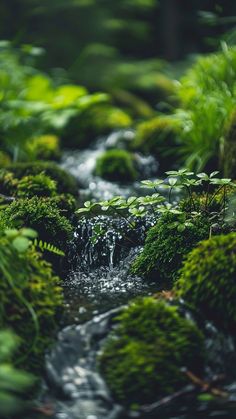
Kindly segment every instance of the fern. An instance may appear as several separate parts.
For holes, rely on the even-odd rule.
[[[41,240],[36,239],[35,238],[33,243],[35,247],[40,249],[42,251],[47,251],[55,254],[61,256],[65,256],[65,253],[61,250],[55,246],[51,244]]]

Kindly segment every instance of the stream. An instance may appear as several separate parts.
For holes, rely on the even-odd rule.
[[[155,223],[151,216],[138,222],[136,230],[132,231],[124,219],[118,219],[107,216],[98,216],[88,220],[82,218],[77,222],[68,258],[69,269],[64,284],[65,310],[61,323],[62,329],[52,350],[46,356],[45,377],[39,403],[53,406],[53,419],[105,419],[152,418],[187,419],[212,417],[229,418],[236,418],[236,376],[233,375],[232,366],[236,364],[235,346],[232,338],[223,336],[211,325],[205,324],[208,337],[206,341],[207,350],[210,354],[206,375],[209,379],[214,375],[227,375],[228,380],[223,384],[230,396],[227,401],[215,402],[204,400],[197,401],[195,386],[191,384],[170,403],[168,399],[157,402],[149,406],[141,406],[139,411],[128,411],[115,402],[97,368],[97,356],[111,327],[112,320],[129,301],[137,296],[148,295],[158,291],[156,284],[144,282],[141,278],[130,275],[129,270],[130,265],[142,248],[146,231]],[[116,195],[128,196],[144,194],[146,191],[139,186],[139,181],[125,186],[104,180],[94,175],[96,158],[105,150],[112,147],[121,147],[126,142],[131,140],[133,135],[131,130],[114,132],[106,138],[99,139],[90,149],[65,152],[61,165],[78,179],[81,202],[88,199],[102,200],[111,198]],[[158,164],[152,156],[136,155],[141,180],[158,176]],[[100,226],[103,234],[92,241],[95,224]]]

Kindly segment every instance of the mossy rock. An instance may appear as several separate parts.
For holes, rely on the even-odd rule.
[[[31,175],[25,176],[17,182],[16,189],[14,195],[21,198],[31,198],[35,196],[42,197],[52,197],[56,195],[57,189],[57,183],[48,176],[42,172],[36,175]]]
[[[117,319],[118,325],[110,335],[99,358],[100,369],[106,380],[113,394],[118,401],[126,405],[151,403],[164,396],[179,390],[189,382],[181,369],[184,367],[198,375],[202,373],[204,361],[204,342],[203,335],[192,321],[181,316],[177,306],[171,306],[162,300],[146,297],[130,304]]]
[[[146,239],[144,249],[131,266],[131,273],[150,279],[158,281],[166,287],[170,287],[174,281],[178,276],[178,271],[186,254],[191,251],[198,242],[208,237],[209,233],[209,223],[206,218],[202,219],[196,220],[195,224],[186,227],[184,231],[178,231],[178,228],[173,229],[169,227],[178,220],[178,216],[171,213],[163,214],[155,226],[149,230]]]
[[[88,146],[88,144],[94,141],[98,136],[105,135],[117,129],[122,129],[130,127],[132,124],[132,119],[129,114],[120,108],[105,104],[99,104],[88,109],[72,118],[63,132],[62,139],[64,147],[79,148],[83,149]]]
[[[140,123],[137,125],[136,132],[136,136],[134,140],[131,145],[132,149],[140,151],[145,154],[150,154],[154,156],[158,161],[160,165],[160,171],[163,172],[170,169],[175,167],[178,162],[178,154],[177,150],[178,140],[178,123],[172,118],[165,116],[159,116]]]
[[[128,182],[133,181],[138,178],[138,173],[135,167],[135,158],[133,154],[125,150],[119,149],[112,149],[105,152],[97,159],[95,173],[105,179],[112,181]]]
[[[236,331],[236,307],[235,303],[236,299],[236,233],[231,233],[227,235],[212,236],[214,237],[201,242],[198,246],[189,253],[180,272],[180,277],[175,286],[178,294],[203,314],[207,319],[212,321],[219,327],[229,330]]]
[[[78,188],[76,179],[71,175],[55,163],[51,162],[43,161],[36,161],[27,163],[22,162],[16,163],[9,165],[6,169],[11,172],[18,180],[25,176],[31,175],[35,175],[39,174],[43,172],[53,180],[57,182],[57,193],[68,193],[76,197],[78,196]]]
[[[43,259],[41,255],[31,246],[25,249],[17,250],[14,240],[10,234],[5,236],[2,232],[0,235],[0,253],[1,257],[0,270],[0,297],[1,301],[0,320],[0,329],[12,328],[20,338],[20,350],[17,355],[18,364],[22,365],[27,369],[37,370],[42,361],[44,352],[52,341],[57,327],[57,323],[56,319],[63,302],[59,278],[53,274],[51,265]],[[4,258],[4,264],[1,262]]]
[[[9,228],[16,227],[29,227],[37,231],[40,239],[56,246],[62,249],[66,249],[68,242],[72,237],[72,226],[68,219],[64,216],[61,213],[55,202],[49,199],[35,197],[16,200],[9,205],[7,207],[1,214],[2,219]]]
[[[61,155],[60,144],[59,138],[55,135],[41,135],[43,136],[36,137],[32,139],[27,142],[24,148],[26,153],[27,159],[28,160],[32,161],[33,160],[59,160]]]

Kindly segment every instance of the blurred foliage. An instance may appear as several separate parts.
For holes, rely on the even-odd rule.
[[[6,330],[1,330],[0,333],[0,400],[0,417],[5,418],[17,413],[23,409],[25,404],[26,394],[25,394],[30,388],[34,382],[33,376],[17,369],[13,366],[14,362],[14,355],[19,345],[19,338],[11,332]]]
[[[68,85],[64,85],[56,86],[52,79],[37,70],[29,64],[23,48],[17,49],[12,48],[11,44],[5,42],[0,44],[0,58],[1,62],[0,75],[0,142],[3,147],[14,155],[16,159],[19,152],[19,146],[21,147],[31,139],[41,135],[53,132],[58,133],[66,126],[72,116],[78,115],[95,104],[107,101],[108,97],[103,94],[97,94],[89,95],[86,89],[80,86]]]
[[[43,260],[41,255],[37,252],[32,244],[32,240],[38,235],[32,229],[25,229],[17,230],[13,229],[1,231],[0,238],[0,295],[1,299],[0,322],[0,328],[12,327],[20,337],[20,349],[15,360],[15,364],[20,364],[26,367],[25,362],[27,359],[27,368],[33,367],[32,362],[37,363],[33,366],[36,367],[45,349],[52,339],[52,331],[56,328],[55,319],[57,311],[62,303],[62,291],[59,285],[59,278],[54,275],[50,264]]]
[[[219,159],[220,151],[224,143],[224,137],[225,125],[230,117],[236,105],[236,48],[228,46],[223,42],[221,51],[202,57],[198,58],[197,62],[187,71],[181,82],[178,92],[181,106],[174,113],[174,121],[178,120],[181,127],[180,132],[181,142],[181,152],[186,166],[192,169],[201,170],[204,168],[210,169],[219,167]]]

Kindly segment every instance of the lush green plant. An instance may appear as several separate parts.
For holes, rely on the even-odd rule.
[[[17,183],[17,188],[14,195],[21,198],[31,198],[35,196],[42,197],[47,197],[45,196],[51,197],[56,195],[57,187],[57,183],[48,176],[42,172],[36,175],[30,175],[22,177]]]
[[[223,141],[225,124],[235,108],[236,102],[236,47],[229,48],[226,44],[222,44],[222,50],[223,51],[199,58],[195,65],[188,70],[186,74],[182,79],[178,94],[183,107],[178,109],[174,115],[174,119],[178,119],[182,127],[180,132],[182,143],[181,150],[186,166],[192,169],[201,170],[206,167],[218,167],[219,161],[220,151]]]
[[[20,349],[15,363],[21,364],[27,360],[27,367],[33,366],[31,362],[37,365],[45,349],[51,341],[56,325],[55,318],[58,309],[62,303],[62,291],[59,285],[59,278],[53,275],[52,269],[50,264],[42,259],[42,255],[37,252],[32,244],[32,240],[37,235],[34,231],[27,229],[19,230],[6,230],[0,236],[0,296],[1,300],[0,321],[0,328],[12,327],[21,339]]]
[[[125,150],[117,149],[113,149],[106,151],[97,159],[95,172],[97,175],[109,180],[114,181],[126,182],[134,180],[137,178],[138,174],[135,167],[135,158],[132,154]]]
[[[27,148],[30,140],[50,132],[60,133],[70,121],[72,117],[80,115],[80,113],[94,105],[100,103],[108,102],[108,96],[104,94],[95,93],[90,96],[85,88],[68,84],[64,85],[56,86],[51,78],[33,68],[32,61],[34,48],[26,48],[14,49],[8,41],[0,44],[0,58],[1,62],[0,79],[0,124],[1,128],[0,133],[1,141],[7,150],[13,154],[15,159],[21,156],[21,152],[27,142]],[[31,61],[30,65],[26,62],[31,54]]]
[[[209,234],[209,219],[198,217],[190,223],[182,215],[170,213],[165,213],[160,218],[155,226],[149,230],[147,236],[143,250],[133,263],[131,267],[132,273],[156,280],[157,282],[164,283],[166,288],[171,285],[178,275],[178,271],[186,254],[192,250],[200,240],[208,238]]]
[[[236,160],[235,156],[236,148],[235,150],[236,132],[236,111],[234,110],[229,119],[227,122],[225,129],[224,142],[222,149],[221,158],[221,164],[224,175],[228,177],[228,176],[233,178],[234,180],[236,177]]]
[[[32,175],[37,175],[43,172],[53,180],[57,182],[57,193],[68,193],[74,196],[78,196],[78,190],[77,183],[74,177],[61,168],[56,164],[52,162],[42,161],[38,161],[23,163],[14,163],[7,167],[7,171],[8,170],[13,173],[16,178],[20,180],[23,176]]]
[[[141,404],[154,402],[160,397],[178,390],[188,382],[181,368],[185,367],[196,374],[202,373],[204,354],[204,343],[202,334],[192,321],[181,316],[177,307],[168,305],[163,301],[150,297],[146,297],[130,304],[117,318],[118,325],[108,338],[99,360],[101,371],[104,375],[109,386],[115,396],[119,401],[128,405],[134,403]]]
[[[196,175],[186,169],[182,169],[177,171],[172,171],[166,172],[167,176],[166,180],[145,180],[140,182],[145,189],[149,189],[155,192],[150,195],[138,197],[133,196],[126,199],[122,197],[115,197],[110,200],[95,203],[88,201],[84,202],[84,207],[77,210],[77,214],[90,214],[99,209],[100,211],[119,214],[127,219],[127,216],[143,217],[151,213],[156,217],[164,213],[172,213],[181,216],[179,220],[172,226],[182,231],[188,226],[198,217],[203,215],[210,219],[212,225],[216,220],[222,223],[225,219],[228,197],[232,194],[232,190],[236,187],[235,183],[226,178],[217,178],[217,171],[210,174],[200,173]],[[178,205],[172,203],[172,195],[173,191],[182,192],[189,201],[186,209],[182,204]],[[166,198],[159,193],[159,188],[168,189],[168,203]],[[204,202],[201,207],[196,205],[196,192]],[[218,198],[218,212],[212,212],[213,204]]]
[[[61,152],[60,151],[60,145],[59,138],[55,135],[43,135],[32,139],[28,142],[26,142],[25,149],[26,154],[25,159],[30,161],[35,160],[58,160],[60,157]]]
[[[236,289],[235,277],[236,275],[236,233],[231,233],[227,235],[214,236],[207,240],[202,242],[194,249],[188,255],[180,273],[180,278],[176,284],[176,288],[179,295],[203,314],[208,319],[213,321],[217,325],[226,329],[231,329],[235,330],[236,324],[236,311],[235,307]]]
[[[19,199],[11,203],[2,213],[2,218],[9,227],[29,227],[34,229],[39,232],[39,238],[60,248],[61,249],[65,249],[69,240],[72,238],[72,226],[67,218],[62,215],[55,203],[48,199],[33,197],[34,198]]]
[[[134,140],[131,144],[132,148],[140,151],[146,154],[150,154],[154,155],[157,159],[160,165],[160,171],[163,172],[168,169],[173,168],[173,166],[176,166],[178,155],[177,142],[178,144],[178,135],[179,125],[178,120],[175,121],[174,119],[167,116],[156,116],[156,117],[146,121],[139,123],[136,130],[136,136]]]
[[[0,417],[5,418],[17,413],[24,408],[27,391],[30,389],[34,381],[33,376],[17,369],[13,366],[14,362],[14,355],[19,345],[19,338],[9,331],[1,330],[0,333],[0,383],[1,381],[0,390]]]

